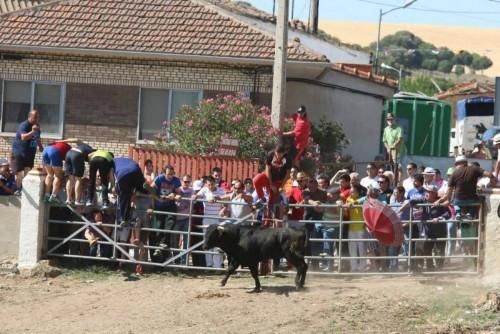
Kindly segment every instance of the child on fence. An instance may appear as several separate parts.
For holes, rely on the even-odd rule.
[[[363,210],[360,206],[364,200],[360,197],[361,187],[358,185],[354,185],[351,189],[351,193],[345,202],[350,206],[348,210],[350,222],[348,226],[349,251],[351,267],[351,272],[361,272],[366,270],[367,260],[356,258],[359,257],[366,257],[367,255],[366,241],[354,241],[357,239],[365,239],[367,235],[364,222],[363,214]]]

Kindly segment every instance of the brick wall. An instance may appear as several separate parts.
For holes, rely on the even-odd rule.
[[[48,80],[72,83],[100,84],[157,88],[188,89],[195,89],[236,92],[241,91],[255,91],[261,93],[272,93],[272,76],[271,67],[258,68],[260,74],[256,77],[255,72],[257,68],[246,66],[233,66],[221,64],[176,62],[172,62],[156,60],[129,60],[117,58],[110,58],[55,56],[42,54],[34,55],[22,54],[23,60],[12,60],[0,59],[0,78],[11,80]]]
[[[127,155],[128,146],[136,142],[139,87],[174,89],[195,89],[205,91],[205,96],[223,92],[255,91],[258,100],[269,101],[272,88],[272,74],[270,68],[259,68],[259,73],[256,79],[255,68],[219,64],[176,62],[144,60],[130,60],[115,58],[108,58],[56,56],[44,54],[33,55],[18,54],[24,56],[23,60],[12,60],[0,59],[0,80],[37,80],[66,82],[66,90],[63,138],[77,137],[96,147],[109,149],[117,155]],[[8,157],[13,138],[0,135],[0,157]],[[40,163],[40,154],[37,154],[37,162]],[[51,141],[44,138],[44,145]]]

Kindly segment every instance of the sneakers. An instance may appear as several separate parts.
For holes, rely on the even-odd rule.
[[[102,209],[107,209],[111,207],[110,202],[108,201],[103,201]]]
[[[86,203],[87,208],[88,207],[93,206],[93,205],[92,201],[88,200]]]
[[[76,206],[83,206],[86,204],[82,201],[75,201],[74,204]]]
[[[66,200],[65,203],[65,205],[68,205],[71,206],[75,204],[70,200]]]
[[[143,267],[141,264],[137,264],[136,267],[135,271],[137,276],[139,276],[143,275],[144,272]]]
[[[19,189],[17,190],[12,194],[15,196],[21,196],[22,192],[23,191]]]
[[[58,198],[56,194],[51,194],[48,199],[48,202],[51,203],[55,203],[59,202]]]

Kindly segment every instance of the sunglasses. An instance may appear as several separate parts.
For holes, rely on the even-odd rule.
[[[184,183],[189,183],[192,181],[188,180],[183,180]]]

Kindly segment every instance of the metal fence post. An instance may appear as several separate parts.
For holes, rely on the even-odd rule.
[[[340,221],[339,234],[339,238],[338,242],[339,242],[338,260],[338,273],[341,273],[342,271],[342,246],[343,226],[343,222],[344,224],[343,217],[343,206],[340,206]]]
[[[190,244],[192,228],[192,218],[193,204],[193,200],[191,199],[189,200],[190,204],[189,211],[188,224],[188,228],[187,235],[188,233],[187,242],[185,248],[186,250],[190,248]],[[188,266],[189,264],[189,253],[186,252],[185,265]]]
[[[413,207],[410,207],[409,224],[409,230],[408,237],[409,235],[408,248],[408,267],[407,269],[410,274],[412,270],[412,261],[411,257],[412,249],[412,236],[413,216]],[[416,251],[416,246],[415,248],[415,253]]]

